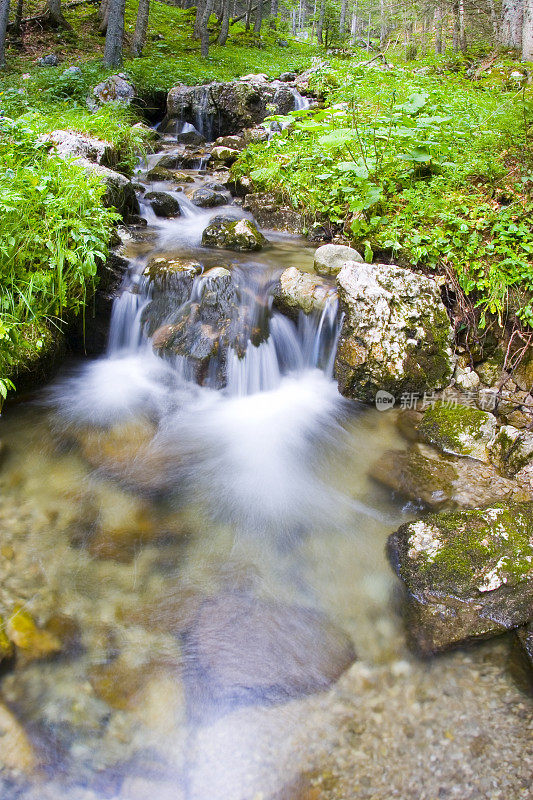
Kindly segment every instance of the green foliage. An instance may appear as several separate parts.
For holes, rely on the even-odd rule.
[[[29,349],[37,350],[44,345],[40,333],[45,322],[57,324],[68,314],[76,314],[83,310],[88,291],[94,287],[98,263],[106,259],[109,234],[116,215],[100,205],[103,187],[100,181],[75,164],[66,162],[50,154],[49,147],[38,140],[39,131],[24,121],[14,121],[5,117],[0,119],[0,282],[0,398],[11,386],[7,376],[15,373],[22,352]]]
[[[292,125],[264,145],[250,146],[233,169],[236,174],[249,174],[258,189],[279,191],[294,205],[324,215],[365,253],[365,258],[378,257],[429,270],[453,270],[462,289],[474,299],[480,310],[480,323],[484,326],[487,312],[498,315],[501,323],[507,310],[510,289],[520,291],[520,302],[513,309],[523,324],[533,327],[533,232],[530,225],[533,203],[528,195],[533,183],[530,127],[533,121],[527,90],[509,92],[502,88],[493,89],[448,72],[446,77],[416,74],[400,66],[390,70],[349,64],[331,71],[321,70],[315,78],[315,89],[328,99],[325,108],[292,114]]]

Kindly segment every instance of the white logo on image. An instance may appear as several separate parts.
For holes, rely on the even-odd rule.
[[[378,411],[384,411],[390,409],[394,406],[395,402],[395,397],[390,393],[384,390],[380,390],[376,393],[375,400],[375,405]]]

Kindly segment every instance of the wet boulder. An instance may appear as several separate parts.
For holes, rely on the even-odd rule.
[[[231,217],[218,216],[213,218],[202,234],[202,246],[207,247],[240,251],[254,251],[261,250],[267,242],[265,238],[251,221],[246,219],[237,220]]]
[[[175,182],[175,177],[176,173],[167,168],[157,165],[148,171],[145,176],[148,181],[161,182]]]
[[[365,262],[360,253],[353,248],[341,245],[327,244],[318,248],[315,253],[314,260],[314,267],[316,272],[321,275],[337,275],[347,262]]]
[[[533,498],[533,493],[517,483],[499,474],[494,466],[466,458],[444,458],[431,448],[414,444],[406,450],[396,450],[386,451],[371,467],[369,473],[372,478],[404,498],[422,503],[430,509],[450,508],[474,508],[505,500],[525,501]]]
[[[493,441],[496,433],[496,418],[491,414],[474,407],[444,402],[436,402],[427,409],[418,427],[418,434],[421,440],[430,443],[443,452],[460,456],[464,456],[486,462],[490,461],[489,447]]]
[[[285,114],[294,108],[294,96],[289,87],[283,84],[269,82],[265,80],[253,79],[194,86],[179,85],[170,89],[167,100],[167,115],[161,128],[165,131],[171,129],[177,120],[193,122],[202,119],[202,131],[209,140],[219,136],[235,134],[246,128],[252,127],[264,121],[265,117],[272,113]]]
[[[277,308],[289,316],[297,316],[300,311],[308,314],[314,311],[322,311],[328,299],[336,296],[335,288],[323,279],[311,274],[302,272],[294,267],[290,267],[282,273],[274,293],[274,302]]]
[[[87,99],[87,104],[92,111],[102,105],[110,103],[116,103],[122,105],[129,105],[135,97],[135,90],[132,84],[121,74],[117,74],[109,77],[95,86]]]
[[[153,210],[157,216],[167,218],[180,216],[181,212],[178,200],[170,194],[166,192],[157,191],[147,192],[144,199],[149,202]]]
[[[242,135],[231,135],[227,136],[223,136],[216,139],[214,143],[214,147],[219,147],[228,148],[232,150],[242,151],[246,147],[246,143]]]
[[[342,395],[370,402],[374,401],[377,391],[384,390],[398,397],[404,393],[422,394],[447,385],[453,373],[452,329],[436,283],[427,277],[393,265],[356,263],[352,261],[343,267],[337,276],[340,304],[345,316],[336,357],[335,371]]]
[[[190,196],[190,198],[194,205],[204,208],[210,208],[222,205],[227,204],[229,200],[228,194],[223,191],[217,191],[206,186],[204,186],[195,190]]]
[[[405,586],[407,626],[414,645],[420,653],[427,655],[478,639],[490,637],[525,624],[531,619],[533,606],[533,505],[529,503],[513,504],[496,505],[482,510],[477,509],[431,515],[421,520],[403,525],[389,537],[387,548],[389,560]]]
[[[194,687],[194,695],[191,699],[199,698],[204,707],[207,702],[218,711],[228,710],[235,706],[257,702],[269,703],[324,690],[338,679],[355,660],[355,654],[349,637],[323,614],[312,609],[284,604],[277,601],[256,598],[245,592],[230,592],[203,601],[190,627],[182,634],[190,687]]]
[[[167,292],[158,296],[147,306],[143,315],[147,333],[152,339],[154,350],[161,355],[181,356],[186,359],[197,383],[203,384],[208,378],[210,362],[214,364],[215,382],[217,386],[225,386],[227,357],[230,347],[243,354],[250,331],[247,331],[241,312],[238,295],[229,271],[223,268],[215,268],[205,273],[194,297],[190,293],[183,303],[178,302]]]
[[[308,222],[303,214],[285,204],[273,193],[253,193],[249,192],[251,185],[244,182],[250,179],[241,178],[238,185],[239,193],[245,194],[244,209],[250,213],[261,227],[296,234],[302,234]],[[242,190],[244,188],[248,189],[248,192]]]
[[[215,146],[211,151],[211,156],[215,161],[220,162],[226,166],[230,166],[239,158],[239,150],[228,147],[220,146]]]
[[[206,143],[206,138],[195,128],[191,126],[181,132],[176,134],[176,138],[177,142],[182,144],[198,146],[202,145]]]
[[[168,258],[156,256],[149,261],[144,271],[144,275],[151,281],[152,297],[165,294],[169,292],[174,293],[178,292],[183,295],[183,303],[190,295],[194,278],[202,272],[202,265],[195,260],[183,258]]]
[[[105,185],[105,190],[102,201],[105,206],[115,208],[122,216],[126,221],[131,217],[140,213],[140,208],[132,182],[123,175],[108,168],[102,165],[95,164],[85,159],[80,159],[79,163],[83,165],[88,171],[94,173],[102,180]]]

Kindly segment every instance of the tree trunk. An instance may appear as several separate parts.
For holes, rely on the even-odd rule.
[[[278,15],[279,11],[279,0],[271,0],[270,9],[270,15],[272,19],[273,20],[277,20]]]
[[[5,53],[6,35],[9,16],[10,0],[0,0],[0,69],[4,69],[6,64],[5,59]]]
[[[61,8],[61,0],[47,0],[45,11],[46,21],[50,25],[56,27],[65,27],[70,28],[70,26],[63,15]]]
[[[522,48],[523,42],[523,37],[522,33],[523,29],[524,5],[526,6],[526,15],[527,11],[528,0],[510,0],[503,0],[502,5],[501,38],[501,42],[503,46],[517,49]]]
[[[201,50],[201,54],[202,58],[207,58],[209,50],[209,31],[208,26],[213,8],[214,0],[206,0],[203,17],[202,17],[200,34]]]
[[[442,6],[441,2],[438,2],[435,11],[435,52],[438,54],[442,54],[443,50],[443,13]]]
[[[203,16],[205,8],[205,4],[204,0],[197,0],[195,22],[193,32],[193,39],[200,39],[201,33],[201,29]]]
[[[252,4],[252,0],[247,0],[246,12],[245,21],[245,27],[246,31],[249,31],[251,26]]]
[[[107,29],[104,52],[104,64],[108,67],[116,67],[122,65],[124,26],[125,0],[109,0],[109,13]]]
[[[346,19],[347,11],[347,0],[342,0],[341,4],[339,26],[339,34],[341,41],[345,38]]]
[[[23,16],[24,0],[18,0],[15,9],[15,15],[13,25],[13,30],[17,36],[21,33],[22,22]]]
[[[533,0],[525,0],[523,10],[522,44],[522,59],[529,61],[533,61]]]
[[[99,32],[104,35],[106,34],[107,30],[109,15],[109,0],[101,0],[101,2],[98,13],[100,22],[99,25]]]
[[[230,12],[230,4],[231,0],[224,0],[223,6],[221,28],[218,40],[218,45],[224,45],[226,44],[229,32]]]
[[[258,0],[257,5],[256,18],[254,28],[254,33],[258,36],[260,36],[263,17],[263,0]]]
[[[353,13],[351,23],[350,44],[353,48],[355,46],[357,34],[357,27],[358,23],[357,16],[357,2]]]
[[[380,46],[382,49],[385,45],[387,37],[387,30],[386,13],[385,0],[380,0]]]
[[[318,43],[322,45],[323,43],[324,20],[325,18],[325,0],[321,0],[318,24],[317,29],[317,37]]]
[[[459,16],[459,45],[462,52],[464,53],[466,50],[467,42],[466,44],[465,24],[464,0],[459,0],[458,10]]]
[[[139,0],[135,31],[134,33],[132,47],[132,54],[134,57],[138,57],[142,56],[142,52],[145,44],[148,27],[150,3],[150,0]]]

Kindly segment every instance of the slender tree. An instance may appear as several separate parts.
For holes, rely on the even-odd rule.
[[[132,55],[136,57],[141,57],[146,40],[148,27],[150,3],[150,0],[139,0],[135,28],[132,45]]]
[[[24,0],[17,0],[15,8],[15,14],[13,24],[13,31],[18,35],[20,35],[22,27],[23,12],[24,6]]]
[[[321,0],[320,7],[318,23],[317,28],[317,38],[318,41],[321,46],[324,42],[323,34],[324,32],[325,10],[325,0]]]
[[[5,55],[6,35],[9,16],[10,0],[0,0],[0,69],[5,68]]]
[[[440,55],[443,51],[443,10],[441,1],[439,0],[436,5],[434,14],[435,30],[435,52]]]
[[[116,67],[122,64],[123,49],[124,27],[125,0],[109,0],[109,13],[104,52],[104,64],[109,67]]]
[[[209,21],[213,10],[214,0],[206,0],[204,8],[204,12],[202,17],[200,31],[201,55],[203,58],[207,58],[209,51]]]
[[[345,38],[346,28],[346,24],[347,8],[348,4],[347,0],[341,0],[340,14],[339,21],[339,36],[341,41]]]
[[[255,23],[254,28],[254,32],[258,37],[260,34],[262,25],[263,15],[263,0],[257,0],[257,6]]]
[[[218,39],[218,45],[225,45],[229,34],[230,12],[230,4],[231,0],[223,0],[222,15],[221,27]]]

